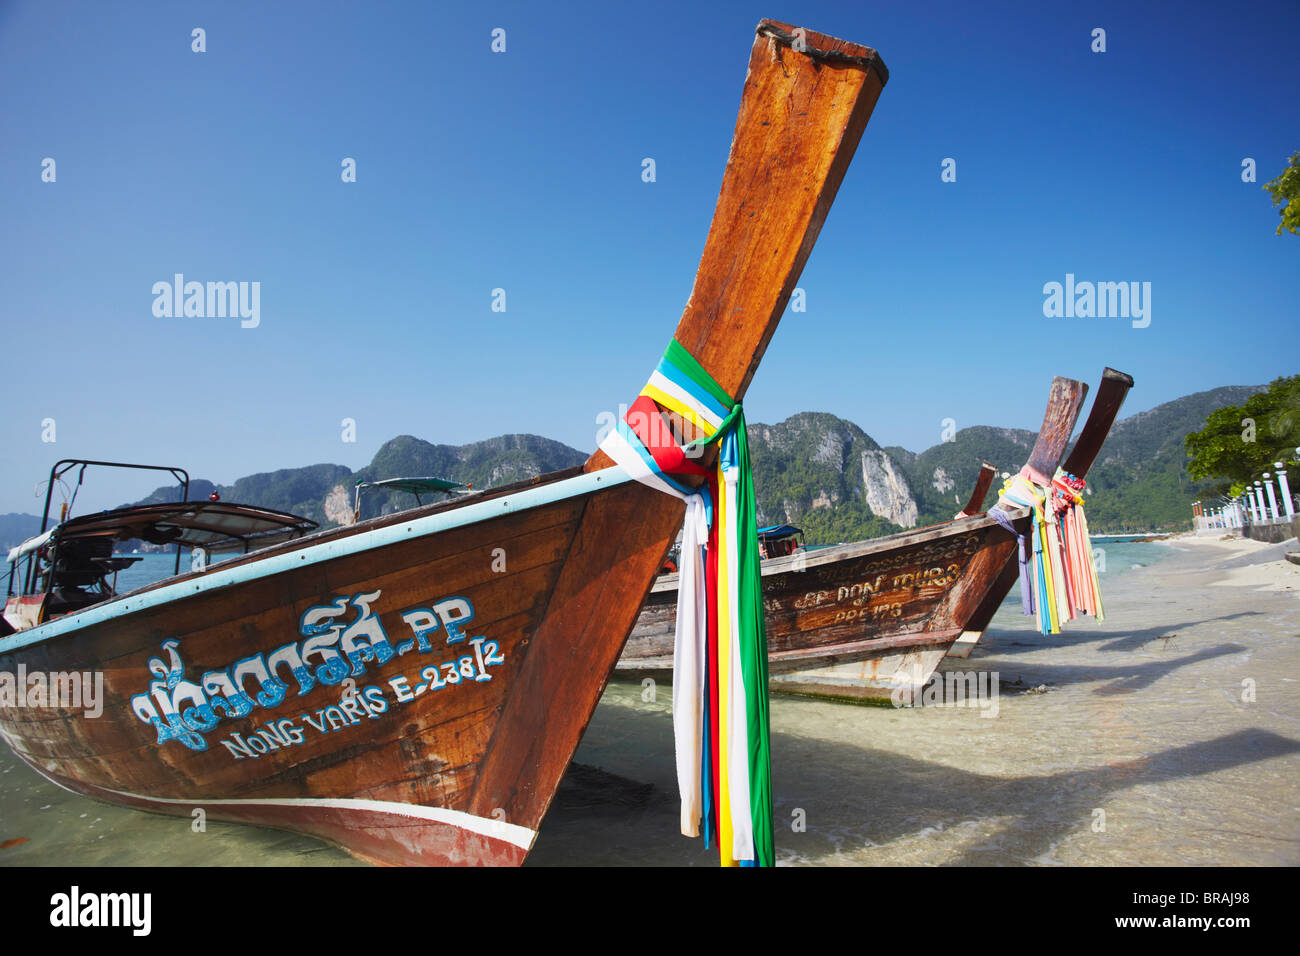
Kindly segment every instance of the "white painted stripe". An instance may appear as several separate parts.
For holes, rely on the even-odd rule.
[[[624,436],[618,428],[610,431],[598,447],[607,455],[632,479],[656,490],[686,501],[692,497],[671,486],[662,475],[652,470],[645,458]]]
[[[234,567],[214,567],[199,578],[172,584],[132,597],[111,601],[0,639],[0,655],[96,624],[188,597],[303,567],[384,547],[406,540],[429,536],[448,530],[527,510],[627,483],[631,478],[622,468],[609,468],[530,488],[506,496],[468,504],[462,507],[279,554]]]
[[[262,806],[307,807],[385,813],[446,824],[503,841],[527,850],[531,848],[537,834],[532,829],[493,818],[484,818],[461,811],[369,799],[329,798],[208,799],[202,798],[183,799],[152,797],[104,788],[96,788],[117,796],[147,802],[194,807],[233,806]]]
[[[237,799],[185,799],[150,797],[84,783],[88,789],[145,802],[196,807],[245,804],[249,805],[321,807],[326,808],[381,812],[444,823],[504,841],[528,851],[538,834],[534,830],[493,818],[483,818],[460,811],[375,800],[340,798],[268,798],[259,800]],[[85,796],[84,791],[75,790],[49,774],[35,762],[20,754],[24,761],[43,777],[62,789],[78,796]]]

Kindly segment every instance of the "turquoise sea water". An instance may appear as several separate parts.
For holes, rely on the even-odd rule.
[[[1094,554],[1097,561],[1099,574],[1116,574],[1138,567],[1150,566],[1173,553],[1171,548],[1164,543],[1145,540],[1140,539],[1100,540],[1094,541]]]
[[[120,556],[129,557],[140,557],[140,561],[119,573],[117,580],[117,593],[123,594],[171,576],[174,572],[176,557],[173,551],[165,553],[127,554]],[[182,574],[190,569],[190,558],[188,552],[181,555],[181,568]]]
[[[164,553],[127,554],[119,556],[136,557],[142,559],[135,564],[119,573],[117,581],[117,593],[123,594],[171,576],[174,572],[176,557],[174,551]],[[180,573],[187,573],[192,565],[190,555],[188,551],[181,554]]]

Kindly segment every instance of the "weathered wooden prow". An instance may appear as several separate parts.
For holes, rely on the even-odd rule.
[[[1049,479],[1053,476],[1067,446],[1089,387],[1084,383],[1058,376],[1054,378],[1045,417],[1027,464]]]
[[[1079,437],[1064,464],[1064,470],[1078,478],[1084,478],[1094,462],[1111,429],[1121,407],[1134,382],[1131,376],[1108,367],[1103,370],[1102,381],[1092,408]]]
[[[741,400],[785,310],[889,73],[875,51],[870,48],[765,19],[758,26],[726,172],[692,292],[674,336],[734,399]],[[599,450],[588,459],[588,472],[612,464]],[[647,356],[647,378],[658,356]]]
[[[721,191],[692,292],[675,335],[731,396],[741,399],[784,311],[888,75],[875,50],[765,19],[758,26]],[[520,678],[495,732],[497,741],[526,741],[524,746],[494,746],[481,772],[468,810],[482,816],[499,816],[535,829],[566,764],[553,758],[572,750],[585,727],[684,517],[684,504],[643,485],[631,483],[589,500]],[[611,466],[609,458],[599,451],[585,463],[588,473]],[[633,397],[643,382],[633,382],[623,400]],[[647,378],[659,356],[646,355]]]
[[[955,517],[958,518],[974,516],[982,511],[982,505],[985,498],[996,474],[996,467],[985,460],[982,465],[975,485],[966,505]]]

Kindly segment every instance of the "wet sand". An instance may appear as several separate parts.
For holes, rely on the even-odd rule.
[[[1300,568],[1282,559],[1295,546],[1181,536],[1162,543],[1174,549],[1162,561],[1104,580],[1107,620],[1076,620],[1061,636],[1043,637],[1008,602],[969,659],[948,661],[943,670],[999,674],[997,710],[941,706],[896,709],[774,697],[772,741],[778,863],[802,865],[1295,865],[1300,862]],[[716,865],[716,855],[678,833],[668,686],[655,687],[654,701],[640,684],[615,682],[606,692],[537,840],[528,865]],[[196,834],[188,821],[104,806],[53,787],[0,747],[0,843],[25,836],[28,841],[0,851],[0,865],[354,865],[346,853],[309,838],[214,822]]]

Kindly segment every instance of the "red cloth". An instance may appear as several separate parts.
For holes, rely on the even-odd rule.
[[[662,417],[657,404],[647,396],[642,395],[630,406],[626,418],[629,426],[650,453],[661,471],[670,474],[706,475],[709,471],[691,460],[677,443],[669,427]]]

